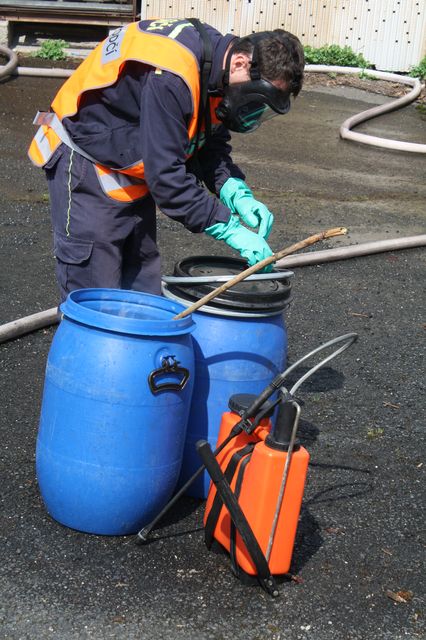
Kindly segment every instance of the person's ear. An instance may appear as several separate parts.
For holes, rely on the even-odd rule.
[[[231,59],[230,68],[230,82],[241,82],[250,79],[250,66],[251,60],[250,56],[242,52],[238,52],[233,54]]]
[[[240,52],[232,54],[230,69],[232,71],[240,71],[244,70],[249,71],[251,59],[247,54]]]

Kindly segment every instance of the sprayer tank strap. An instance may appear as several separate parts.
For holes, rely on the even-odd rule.
[[[221,495],[221,499],[229,514],[231,519],[235,524],[237,530],[256,568],[256,575],[259,582],[268,594],[274,597],[279,595],[276,583],[270,571],[268,563],[256,537],[239,504],[213,453],[209,444],[205,441],[199,441],[197,444],[197,450],[207,469],[216,487],[216,491]]]
[[[233,521],[231,521],[230,530],[230,556],[231,564],[234,574],[240,578],[242,571],[238,564],[236,554],[236,542],[237,530],[235,525]],[[241,462],[238,472],[234,494],[238,501],[240,496],[240,495],[245,471],[249,462],[250,462],[252,452],[249,453]]]
[[[208,549],[211,548],[214,538],[214,534],[220,513],[223,506],[223,502],[218,492],[216,492],[205,526],[205,543]],[[226,480],[230,483],[236,471],[241,460],[246,456],[252,453],[255,443],[250,443],[234,453],[229,462],[224,473]]]

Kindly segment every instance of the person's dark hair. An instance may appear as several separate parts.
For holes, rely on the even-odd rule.
[[[276,29],[273,31],[264,32],[265,36],[264,38],[257,40],[257,47],[259,70],[263,78],[270,81],[281,80],[285,82],[289,85],[294,96],[298,95],[302,87],[305,61],[303,47],[299,39],[291,33],[281,29]],[[241,52],[250,55],[252,54],[254,46],[250,39],[250,34],[240,39],[233,48],[233,53]]]

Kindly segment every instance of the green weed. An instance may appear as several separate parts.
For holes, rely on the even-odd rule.
[[[39,57],[44,59],[53,60],[62,60],[66,58],[66,55],[63,49],[68,46],[68,43],[63,40],[45,40],[40,47],[40,51],[35,54],[35,57]]]
[[[366,72],[364,68],[358,75],[359,78],[365,80],[363,79],[374,80],[372,81],[377,80],[379,79],[377,77]]]
[[[421,80],[424,80],[426,77],[426,56],[424,56],[417,66],[412,67],[409,73],[410,77],[417,77]]]
[[[308,45],[304,47],[305,57],[306,64],[314,64],[331,65],[357,67],[367,68],[373,66],[364,57],[362,54],[357,54],[348,46],[342,47],[338,45],[327,45],[317,48],[315,48]]]
[[[379,427],[372,427],[367,430],[367,438],[371,440],[381,437],[384,433],[384,429]]]

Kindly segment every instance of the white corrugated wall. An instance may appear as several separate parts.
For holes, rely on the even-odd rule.
[[[220,31],[224,33],[230,33],[234,32],[238,35],[236,27],[239,21],[237,14],[241,6],[241,0],[141,0],[141,18],[173,18],[196,17],[205,22],[215,27]]]
[[[298,36],[304,44],[318,47],[327,44],[349,45],[356,53],[362,53],[378,70],[407,71],[426,55],[426,0],[142,0],[141,18],[197,17],[222,31],[239,35],[280,27],[289,30]]]

